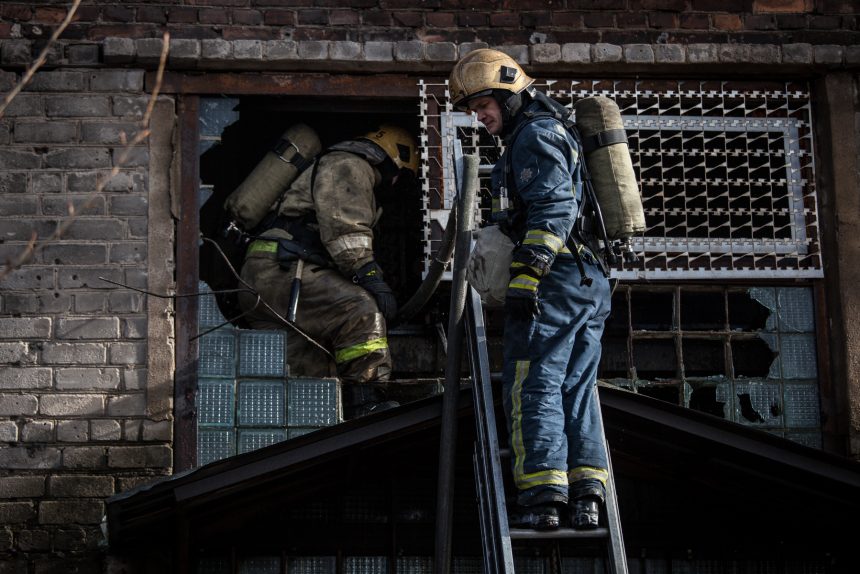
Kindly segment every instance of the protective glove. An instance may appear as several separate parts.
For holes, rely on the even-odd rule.
[[[538,302],[538,289],[540,281],[549,271],[550,264],[545,255],[526,248],[521,248],[515,252],[510,269],[510,279],[506,293],[505,302],[505,307],[507,315],[515,320],[528,321],[536,318],[541,314]]]
[[[392,290],[383,279],[382,269],[377,265],[375,261],[371,261],[358,269],[352,279],[357,284],[369,292],[375,299],[379,309],[386,321],[391,321],[396,317],[398,309],[396,299]]]

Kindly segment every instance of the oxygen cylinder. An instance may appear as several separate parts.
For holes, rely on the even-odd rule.
[[[583,98],[574,104],[576,123],[581,134],[586,165],[590,174],[597,201],[601,209],[608,240],[624,240],[645,230],[645,220],[643,207],[619,108],[612,99],[601,96]]]
[[[321,151],[321,142],[313,129],[304,124],[297,124],[290,127],[284,132],[276,146],[266,154],[239,186],[226,199],[224,207],[233,220],[245,230],[251,230],[264,218],[272,205],[292,183],[302,171],[312,164],[314,157]]]

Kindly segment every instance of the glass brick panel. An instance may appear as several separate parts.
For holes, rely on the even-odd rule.
[[[202,376],[209,376],[234,377],[236,369],[236,355],[235,334],[230,331],[219,330],[199,338],[199,361],[198,374]]]
[[[777,331],[777,313],[776,315],[777,305],[776,290],[773,288],[755,287],[750,289],[749,293],[752,298],[771,311],[766,321],[765,331]]]
[[[785,423],[787,427],[818,427],[820,423],[820,414],[817,385],[811,384],[786,384],[784,388],[785,406]]]
[[[590,574],[603,573],[604,571],[601,558],[577,557],[564,557],[562,560],[562,571],[566,574]]]
[[[280,377],[284,376],[285,340],[285,333],[278,331],[248,331],[242,330],[240,334],[239,344],[240,354],[239,373],[243,376],[267,376]]]
[[[283,441],[287,438],[287,432],[282,429],[263,429],[247,430],[238,430],[238,454],[252,451],[261,448]]]
[[[202,425],[233,426],[235,405],[234,398],[234,381],[221,379],[201,379],[199,383],[198,396],[198,424]]]
[[[514,556],[515,572],[518,574],[546,574],[546,559],[537,557],[532,557]]]
[[[808,288],[778,288],[779,318],[779,328],[780,332],[810,333],[814,331],[814,310],[812,290]]]
[[[307,434],[319,429],[313,428],[291,428],[287,430],[289,439],[300,437]]]
[[[344,560],[344,574],[388,574],[388,559],[384,556],[361,556],[359,557],[346,557]]]
[[[338,402],[337,397],[337,383],[335,379],[307,379],[295,378],[289,380],[289,397],[288,416],[289,426],[329,426],[337,423]]]
[[[335,557],[293,557],[288,560],[288,571],[291,574],[335,574],[336,570],[336,561]]]
[[[815,379],[817,375],[817,365],[815,335],[780,334],[780,341],[782,374],[785,379]]]
[[[404,556],[399,558],[398,556],[396,572],[399,574],[433,574],[432,562],[432,558],[421,556]]]
[[[242,559],[240,559],[239,566],[239,574],[281,574],[281,559],[277,556],[255,556]]]
[[[790,432],[786,434],[786,438],[795,442],[811,448],[820,449],[822,448],[821,434],[817,432],[808,433]]]
[[[232,574],[231,563],[230,558],[226,556],[203,556],[199,558],[196,572],[199,574]]]
[[[226,321],[218,306],[214,295],[209,294],[207,295],[201,295],[198,299],[198,324],[201,331],[209,327],[213,327],[221,324]],[[207,284],[202,281],[198,283],[198,292],[203,293],[210,293],[211,291]],[[227,329],[231,329],[232,325],[228,324],[221,328]]]
[[[388,520],[388,516],[384,509],[387,508],[385,497],[381,493],[371,492],[362,492],[344,496],[343,503],[343,516],[344,522],[359,523],[386,523]]]
[[[239,424],[245,426],[271,425],[276,426],[283,426],[285,417],[285,390],[283,381],[240,381],[239,386]]]
[[[453,566],[452,570],[453,574],[480,574],[483,572],[482,559],[479,557],[455,557],[453,560]]]
[[[198,466],[202,466],[211,462],[226,458],[235,454],[235,439],[233,430],[209,429],[198,429]]]
[[[744,424],[759,425],[780,425],[782,420],[781,414],[783,409],[779,384],[775,383],[751,382],[749,383],[736,383],[734,400],[735,410],[735,421]]]

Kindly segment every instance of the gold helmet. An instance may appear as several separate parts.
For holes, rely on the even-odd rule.
[[[500,51],[489,49],[479,49],[469,53],[457,62],[450,75],[449,85],[452,102],[455,107],[464,107],[470,99],[481,96],[491,95],[494,90],[506,90],[516,95],[532,84],[534,80],[527,75],[512,57]]]
[[[412,135],[405,129],[389,124],[383,124],[377,129],[362,136],[362,138],[372,142],[381,148],[393,162],[398,169],[404,168],[412,171],[414,175],[418,176],[418,152],[416,142]]]

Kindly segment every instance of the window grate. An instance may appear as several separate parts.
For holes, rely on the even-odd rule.
[[[619,263],[613,275],[626,279],[753,278],[817,278],[823,276],[818,234],[809,87],[791,83],[742,83],[703,81],[650,82],[641,80],[543,81],[535,86],[567,106],[588,95],[612,96],[621,110],[646,213],[646,231],[632,242],[641,259],[634,265]],[[474,117],[453,111],[447,99],[447,85],[420,83],[424,157],[429,159],[423,175],[425,207],[425,270],[437,250],[455,193],[453,167],[450,159],[456,140],[466,153],[477,153],[482,160],[481,199],[484,222],[490,203],[489,171],[501,151],[501,141],[480,130]]]

